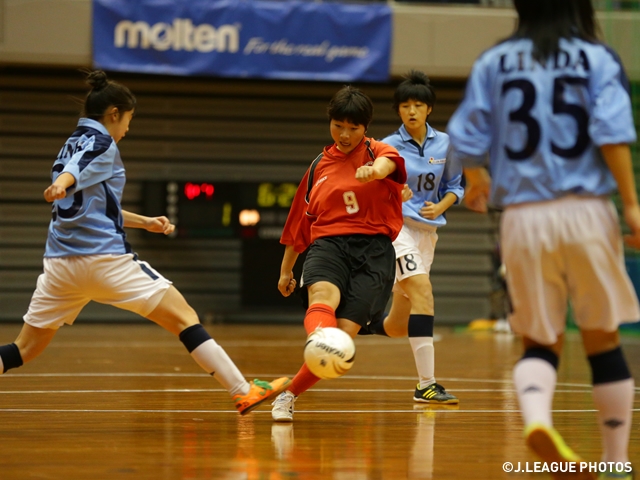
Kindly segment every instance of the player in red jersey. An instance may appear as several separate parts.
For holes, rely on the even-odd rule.
[[[402,192],[406,176],[404,161],[395,148],[367,137],[366,130],[372,118],[373,108],[371,100],[357,89],[347,86],[335,94],[329,105],[330,131],[334,144],[325,148],[308,169],[297,191],[280,241],[285,247],[278,288],[285,297],[294,291],[296,284],[292,270],[299,254],[308,249],[301,280],[301,292],[308,307],[304,323],[308,335],[318,327],[338,327],[354,337],[361,328],[383,313],[394,282],[395,272],[395,253],[392,243],[402,227]],[[273,402],[272,416],[275,421],[292,421],[296,397],[319,381],[304,363],[287,390]]]

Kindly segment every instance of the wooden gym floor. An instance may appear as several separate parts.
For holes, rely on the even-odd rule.
[[[436,329],[437,379],[461,399],[459,407],[432,407],[413,404],[415,369],[408,341],[375,337],[358,337],[355,367],[342,379],[322,382],[297,400],[294,424],[277,424],[271,421],[269,404],[242,418],[218,383],[201,371],[178,340],[155,325],[84,324],[63,327],[44,354],[26,366],[0,377],[0,479],[35,479],[155,479],[285,480],[290,479],[378,480],[395,479],[547,479],[546,473],[503,473],[503,463],[536,462],[522,441],[522,427],[511,379],[511,367],[521,354],[520,339],[508,334],[455,332],[449,329]],[[248,378],[264,378],[295,374],[301,361],[304,332],[302,326],[207,326]],[[560,367],[554,410],[555,424],[567,441],[588,461],[598,461],[601,449],[590,391],[590,376],[578,336],[569,333]],[[640,337],[627,336],[623,342],[633,372],[640,375]],[[640,466],[640,428],[636,412],[630,446],[631,460]],[[18,324],[0,325],[0,345],[13,341],[20,328]]]

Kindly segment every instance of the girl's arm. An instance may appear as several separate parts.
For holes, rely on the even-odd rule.
[[[362,183],[366,183],[370,181],[383,179],[395,171],[397,167],[396,163],[387,157],[377,157],[371,166],[362,166],[357,169],[356,174],[356,178]]]
[[[491,187],[491,179],[487,170],[483,167],[477,168],[465,168],[464,173],[466,180],[466,187],[464,199],[466,207],[472,210],[481,213],[485,213],[488,211],[487,204]]]
[[[171,224],[168,218],[164,216],[154,217],[149,217],[122,210],[124,227],[135,228],[141,228],[154,233],[162,233],[169,236],[175,229],[175,225]]]
[[[432,220],[438,218],[442,214],[455,203],[458,199],[457,195],[451,192],[447,192],[443,198],[437,203],[429,202],[425,202],[425,206],[420,209],[420,215],[425,218]]]
[[[74,185],[76,181],[73,175],[65,172],[59,175],[56,179],[53,184],[48,187],[44,192],[44,197],[47,202],[52,202],[55,200],[62,199],[66,197],[66,193],[68,188]]]
[[[288,297],[295,290],[296,282],[292,271],[299,254],[294,249],[293,245],[286,245],[281,267],[280,277],[278,283],[278,289],[283,296]]]
[[[612,173],[617,183],[619,193],[622,201],[624,218],[631,231],[631,235],[625,235],[625,243],[634,248],[640,248],[640,208],[638,201],[634,176],[630,149],[628,144],[611,144],[601,146],[601,151],[608,167]]]

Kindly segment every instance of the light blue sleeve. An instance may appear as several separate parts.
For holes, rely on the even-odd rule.
[[[447,156],[447,162],[457,163],[465,167],[476,167],[484,165],[486,161],[486,154],[490,147],[492,139],[491,122],[491,89],[489,76],[482,56],[475,63],[468,81],[463,101],[454,113],[447,126],[447,132],[450,138],[450,146]]]
[[[633,120],[631,98],[621,81],[624,74],[621,64],[606,50],[599,62],[594,68],[591,88],[594,101],[592,114],[590,119],[589,128],[590,137],[595,145],[600,146],[609,144],[634,143],[637,138]]]
[[[93,136],[86,140],[85,144],[81,150],[74,154],[65,167],[62,173],[68,173],[74,176],[76,182],[71,188],[66,191],[68,195],[107,180],[113,176],[114,163],[117,152],[117,146],[111,137],[103,136]]]
[[[450,192],[456,195],[457,199],[454,204],[460,204],[464,196],[464,188],[462,185],[462,166],[458,160],[454,158],[447,158],[444,171],[442,177],[440,187],[440,191],[441,199],[446,193]]]

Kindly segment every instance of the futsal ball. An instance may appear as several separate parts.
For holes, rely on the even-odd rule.
[[[304,351],[304,360],[311,372],[318,377],[322,379],[330,379],[337,378],[345,374],[353,365],[355,357],[355,345],[351,337],[345,332],[338,328],[328,327],[326,328],[318,328],[308,336]]]

